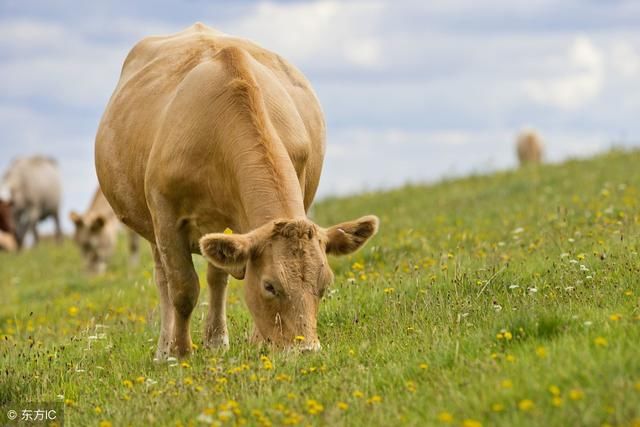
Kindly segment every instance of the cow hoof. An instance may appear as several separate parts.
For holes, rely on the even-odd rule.
[[[230,345],[229,344],[229,340],[228,335],[220,335],[222,336],[209,337],[205,338],[204,342],[204,346],[209,349],[216,350],[220,349],[225,351],[229,349]]]

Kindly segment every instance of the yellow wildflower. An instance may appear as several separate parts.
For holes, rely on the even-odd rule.
[[[309,414],[313,415],[320,414],[324,409],[323,405],[316,401],[317,400],[310,399],[306,401],[307,405],[307,410]]]
[[[99,424],[99,427],[112,427],[112,423],[110,421],[106,420],[101,420]]]
[[[450,424],[453,422],[454,418],[452,414],[448,412],[444,411],[438,414],[437,419],[441,422],[445,423]]]
[[[337,406],[340,410],[345,411],[348,409],[349,405],[347,403],[340,401],[338,403],[337,401]]]
[[[131,388],[133,387],[133,383],[129,380],[127,379],[122,381],[123,385],[127,388]]]
[[[96,406],[94,409],[95,414],[101,414],[102,412],[102,408],[100,406]]]
[[[618,321],[623,317],[619,314],[615,313],[609,316],[609,319],[612,321]]]
[[[366,400],[368,404],[377,404],[382,402],[382,400],[381,396],[377,395],[375,395]]]
[[[600,336],[594,339],[594,344],[597,346],[602,347],[606,347],[608,344],[608,340],[607,342],[606,338]]]
[[[73,317],[75,317],[78,313],[79,309],[75,306],[72,306],[68,308],[68,314]]]
[[[479,421],[471,419],[465,419],[463,422],[462,426],[465,427],[482,427],[482,425]]]
[[[145,379],[145,377],[144,376],[140,376],[136,378],[136,382],[139,383],[144,383]]]
[[[190,368],[191,366],[188,362],[184,361],[182,362],[180,363],[182,364],[180,364],[182,368]]]
[[[364,395],[361,391],[357,390],[355,390],[352,394],[354,398],[362,398]]]
[[[513,384],[511,380],[509,379],[505,379],[501,381],[500,386],[505,389],[511,389],[513,386]]]
[[[559,396],[560,394],[560,390],[558,386],[554,385],[550,385],[548,389],[550,393],[554,396]]]
[[[518,403],[518,407],[521,411],[526,412],[532,410],[534,406],[534,402],[532,400],[528,399],[523,399]]]
[[[491,405],[491,410],[494,412],[503,412],[505,409],[504,405],[500,403],[495,403]]]
[[[584,393],[582,390],[578,389],[573,389],[569,391],[569,397],[570,399],[575,401],[578,400],[582,400],[584,397]]]
[[[429,366],[427,363],[421,363],[420,365],[419,363],[419,368],[423,370],[427,370]]]
[[[547,356],[547,351],[545,347],[543,346],[538,346],[535,351],[537,356],[540,358],[546,358]]]
[[[233,234],[233,233],[232,229],[231,229],[227,227],[223,232],[224,234],[229,235]]]
[[[560,407],[563,403],[563,399],[562,398],[558,396],[554,396],[552,399],[552,405],[556,407]]]

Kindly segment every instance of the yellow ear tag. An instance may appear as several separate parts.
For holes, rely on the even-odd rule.
[[[223,233],[227,235],[229,235],[233,234],[233,232],[230,228],[226,228]]]

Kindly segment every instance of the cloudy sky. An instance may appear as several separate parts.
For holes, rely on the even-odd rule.
[[[424,1],[219,1],[61,1],[0,0],[0,170],[4,170],[12,157],[42,152],[58,158],[64,175],[65,195],[64,211],[85,208],[97,183],[93,163],[93,141],[99,118],[116,83],[122,62],[131,46],[144,35],[172,33],[199,20],[228,33],[249,38],[289,59],[309,77],[322,103],[328,123],[328,150],[319,195],[324,196],[399,185],[409,181],[432,181],[442,177],[515,166],[513,142],[518,129],[536,127],[546,140],[546,158],[554,162],[570,156],[590,155],[614,145],[640,145],[640,6],[638,1],[463,0]]]

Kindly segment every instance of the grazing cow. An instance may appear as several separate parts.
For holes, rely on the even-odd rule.
[[[9,194],[12,206],[16,240],[19,248],[22,247],[27,232],[32,231],[35,244],[39,239],[37,228],[37,223],[51,217],[55,224],[56,237],[59,242],[62,238],[62,234],[58,214],[61,196],[61,180],[56,161],[48,157],[39,156],[14,159],[4,176],[2,186]]]
[[[75,226],[74,240],[78,245],[87,264],[88,271],[92,273],[103,273],[106,269],[107,263],[115,251],[120,223],[101,190],[98,188],[88,209],[83,215],[72,211],[69,216]],[[139,237],[133,231],[127,229],[129,237],[130,261],[134,265],[138,260]]]
[[[537,164],[541,163],[543,150],[542,141],[538,133],[532,130],[527,130],[520,133],[517,139],[516,146],[518,159],[521,167],[529,164]]]
[[[318,350],[320,346],[316,330],[319,301],[333,277],[326,254],[346,255],[360,248],[378,229],[378,218],[369,216],[324,229],[308,219],[306,213],[316,193],[325,150],[325,125],[320,105],[308,81],[297,69],[277,55],[243,39],[232,37],[198,23],[177,34],[142,39],[132,50],[125,61],[119,81],[102,118],[96,137],[96,166],[101,188],[119,218],[151,243],[161,307],[161,330],[156,356],[160,359],[170,354],[184,357],[191,349],[189,323],[200,289],[191,254],[200,252],[208,261],[209,302],[204,341],[208,347],[228,347],[225,305],[228,274],[245,281],[245,300],[254,320],[254,339],[269,342],[276,346]],[[230,227],[234,234],[220,233]]]
[[[0,199],[0,251],[7,251],[12,252],[17,249],[17,244],[15,238],[15,231],[12,214],[11,202]]]

